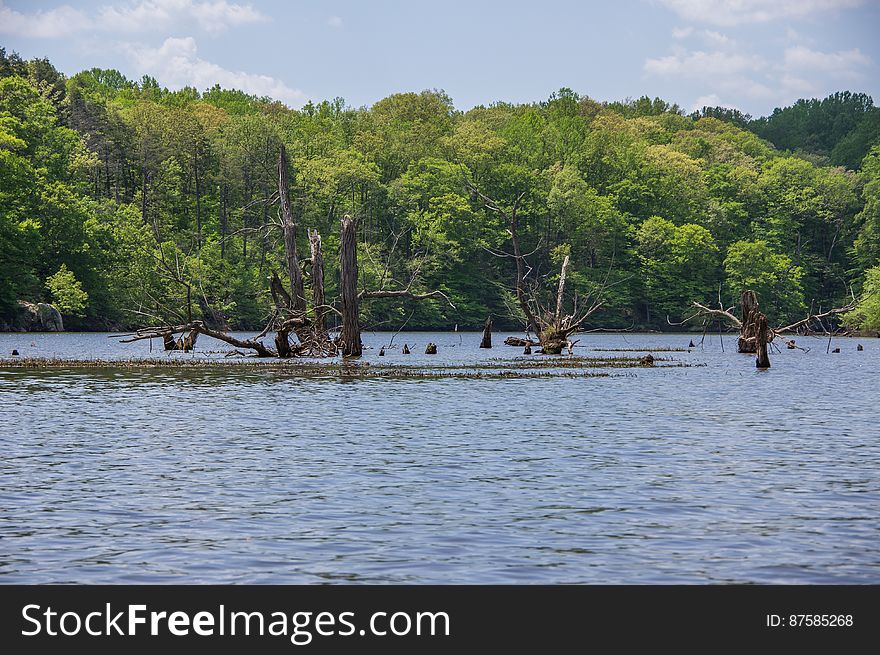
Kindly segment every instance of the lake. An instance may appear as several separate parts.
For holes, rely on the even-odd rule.
[[[316,375],[238,366],[223,355],[230,347],[202,336],[197,354],[164,354],[159,343],[121,344],[104,334],[0,334],[0,355],[70,359],[224,359],[225,367],[15,369],[0,363],[0,583],[880,583],[880,437],[877,381],[880,347],[877,339],[834,339],[841,354],[826,354],[827,338],[798,338],[810,351],[773,351],[771,370],[756,371],[753,357],[735,353],[735,338],[698,335],[607,333],[581,335],[575,354],[587,356],[653,355],[688,365],[595,370],[610,377],[460,377],[386,378]],[[423,367],[457,365],[477,371],[506,363],[528,368],[519,348],[503,346],[498,333],[492,350],[480,350],[478,333],[400,333],[382,359],[377,350],[394,335],[365,332],[365,363]],[[440,346],[437,356],[423,355],[428,340]],[[409,357],[399,353],[404,342],[414,350]]]

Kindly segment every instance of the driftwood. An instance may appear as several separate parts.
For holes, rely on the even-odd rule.
[[[541,344],[537,341],[512,336],[508,336],[504,341],[505,345],[518,347],[529,346],[537,346]]]
[[[228,334],[208,327],[201,321],[193,321],[192,323],[172,328],[173,332],[189,331],[189,338],[202,334],[225,342],[238,348],[253,350],[261,357],[277,357],[278,353],[263,345],[258,339],[239,339]],[[123,343],[129,343],[146,339],[165,338],[169,333],[165,327],[158,328],[146,328],[125,336],[129,337],[119,340]]]

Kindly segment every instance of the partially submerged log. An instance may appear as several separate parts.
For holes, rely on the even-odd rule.
[[[254,350],[260,357],[275,357],[279,355],[258,340],[266,335],[264,333],[253,339],[239,339],[228,334],[208,327],[201,321],[195,321],[191,323],[174,327],[170,329],[164,327],[156,328],[146,328],[138,331],[121,340],[122,343],[129,343],[146,339],[162,338],[167,346],[169,334],[172,340],[174,332],[189,332],[188,336],[173,343],[185,345],[188,339],[190,344],[193,344],[198,334],[203,334],[227,343],[237,348]],[[170,350],[182,350],[184,349],[175,347]]]
[[[536,346],[541,344],[537,341],[511,336],[505,339],[504,343],[509,346],[522,347],[527,345],[530,346]]]
[[[487,318],[485,323],[481,342],[479,347],[484,348],[491,349],[492,345],[492,321],[491,316]]]

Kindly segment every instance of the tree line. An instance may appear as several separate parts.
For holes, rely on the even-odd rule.
[[[416,293],[439,289],[450,303],[373,302],[362,309],[363,324],[374,329],[480,327],[488,314],[510,329],[524,324],[524,313],[515,295],[516,261],[509,257],[510,227],[484,200],[518,209],[518,243],[529,256],[528,279],[553,289],[567,258],[566,290],[586,302],[601,290],[602,311],[591,313],[587,327],[665,328],[686,316],[693,301],[731,306],[745,288],[756,290],[769,320],[782,322],[859,295],[863,302],[845,319],[856,328],[880,329],[880,128],[871,97],[841,92],[823,100],[804,100],[760,120],[717,107],[689,115],[659,99],[604,103],[562,88],[545,101],[522,104],[497,103],[459,112],[443,91],[394,94],[367,108],[353,108],[338,98],[293,110],[279,102],[224,88],[167,90],[150,76],[134,82],[115,70],[91,69],[66,78],[45,59],[25,60],[0,48],[0,320],[12,322],[20,300],[51,301],[62,311],[69,328],[108,329],[198,320],[232,329],[260,329],[274,306],[267,279],[287,266],[278,215],[277,157],[282,144],[289,155],[290,203],[306,253],[309,230],[321,234],[326,252],[339,250],[339,221],[346,213],[356,218],[360,288],[384,288],[391,281]],[[327,299],[339,297],[339,264],[330,256],[325,276]]]

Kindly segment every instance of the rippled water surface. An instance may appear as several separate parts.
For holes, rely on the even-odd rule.
[[[505,379],[361,379],[335,374],[305,378],[286,372],[252,369],[16,369],[0,366],[0,582],[157,582],[622,583],[880,583],[880,430],[878,426],[880,342],[837,339],[841,354],[827,354],[825,339],[800,340],[812,350],[772,353],[773,369],[758,373],[751,357],[734,353],[734,340],[713,338],[689,352],[659,352],[663,348],[687,346],[690,335],[583,335],[577,354],[598,355],[594,349],[635,348],[650,352],[702,367],[602,369],[612,377]],[[490,352],[478,350],[479,334],[400,334],[381,361],[375,348],[391,340],[390,334],[365,334],[367,362],[484,365],[492,358],[521,358],[520,349],[497,345]],[[126,346],[97,334],[0,334],[0,358],[17,348],[23,357],[168,357],[143,342]],[[435,358],[420,354],[429,339],[441,347]],[[395,348],[409,342],[414,354],[406,358]],[[228,347],[204,338],[202,350]]]

